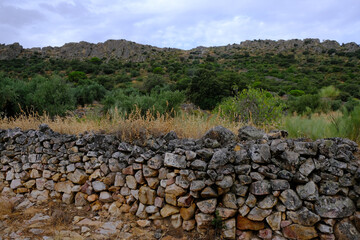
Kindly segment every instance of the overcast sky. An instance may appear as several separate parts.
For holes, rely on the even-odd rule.
[[[189,49],[198,46],[215,46],[239,43],[244,40],[263,39],[292,39],[315,38],[336,40],[341,43],[353,42],[360,43],[360,0],[107,0],[0,0],[0,43],[8,44],[18,42],[26,48],[50,46],[60,46],[68,42],[88,41],[94,43],[103,42],[109,39],[124,39],[144,44],[148,44],[160,47],[174,47],[184,49]]]

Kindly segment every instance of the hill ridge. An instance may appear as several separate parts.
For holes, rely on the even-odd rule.
[[[116,58],[124,60],[129,60],[137,62],[142,62],[159,54],[167,52],[178,53],[196,53],[202,55],[213,49],[217,49],[221,51],[227,51],[231,49],[239,49],[246,50],[250,52],[263,51],[278,52],[284,52],[293,50],[312,51],[316,53],[332,50],[348,52],[354,52],[360,49],[360,46],[354,42],[346,43],[340,45],[337,41],[331,40],[327,40],[321,41],[316,38],[308,38],[302,40],[298,39],[282,40],[248,40],[244,41],[239,44],[229,44],[225,46],[221,46],[205,47],[201,46],[188,50],[184,50],[173,48],[162,48],[133,42],[122,39],[120,40],[108,40],[104,42],[96,43],[91,43],[83,41],[79,42],[73,42],[67,43],[60,47],[24,48],[19,43],[7,44],[0,44],[0,60],[10,60],[18,58],[25,58],[35,56],[46,58],[79,59],[84,59],[94,57],[109,59],[110,58]]]

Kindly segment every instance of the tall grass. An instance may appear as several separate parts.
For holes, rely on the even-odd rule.
[[[296,138],[301,137],[307,137],[315,140],[320,138],[339,137],[347,138],[360,143],[360,106],[356,106],[352,112],[333,112],[326,114],[313,114],[310,116],[290,116],[283,119],[283,128],[289,132],[290,137]]]

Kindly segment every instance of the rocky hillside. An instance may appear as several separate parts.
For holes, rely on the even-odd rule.
[[[177,51],[176,49],[164,48],[159,48],[148,45],[144,45],[124,40],[107,40],[106,42],[94,44],[82,41],[78,43],[67,43],[60,47],[52,47],[34,48],[28,49],[24,48],[18,43],[7,45],[0,45],[0,60],[9,60],[19,58],[29,57],[36,55],[45,58],[79,59],[84,59],[93,57],[104,58],[116,58],[126,60],[131,60],[137,62],[145,61],[147,58],[151,58],[151,56],[161,52]]]
[[[316,53],[326,52],[331,51],[354,52],[360,49],[359,45],[353,42],[340,45],[338,42],[331,40],[326,40],[322,42],[318,39],[306,39],[302,40],[296,39],[290,40],[280,40],[276,41],[270,40],[261,40],[245,41],[238,44],[216,47],[198,47],[188,51],[170,48],[160,48],[148,45],[144,45],[124,40],[108,40],[103,43],[99,43],[95,44],[82,41],[78,43],[68,43],[60,47],[52,47],[34,48],[28,49],[24,48],[18,43],[7,45],[4,44],[0,45],[0,60],[9,60],[19,58],[30,57],[34,55],[40,56],[44,58],[79,59],[84,59],[93,57],[104,58],[115,58],[125,60],[129,60],[137,62],[141,62],[158,55],[162,55],[168,53],[177,53],[186,55],[190,54],[202,57],[209,52],[216,51],[222,53],[230,53],[234,50],[241,50],[248,51],[252,53],[260,51],[267,52],[276,52],[274,53],[293,51],[308,51]]]

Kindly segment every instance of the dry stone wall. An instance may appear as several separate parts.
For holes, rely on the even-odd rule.
[[[357,144],[347,139],[336,138],[313,141],[284,139],[285,132],[275,132],[267,134],[247,126],[239,131],[239,137],[220,126],[209,131],[200,139],[178,139],[173,131],[158,139],[150,139],[141,144],[132,144],[119,141],[115,136],[90,133],[78,136],[55,133],[45,125],[40,125],[39,130],[22,131],[18,129],[0,130],[0,190],[3,194],[20,196],[24,200],[15,207],[20,208],[25,207],[29,204],[39,204],[54,199],[78,206],[90,206],[93,211],[105,208],[114,215],[130,212],[142,219],[151,220],[169,218],[175,228],[206,233],[214,222],[220,223],[221,238],[233,239],[360,239],[360,199],[360,169],[359,160],[354,155],[357,150]]]

